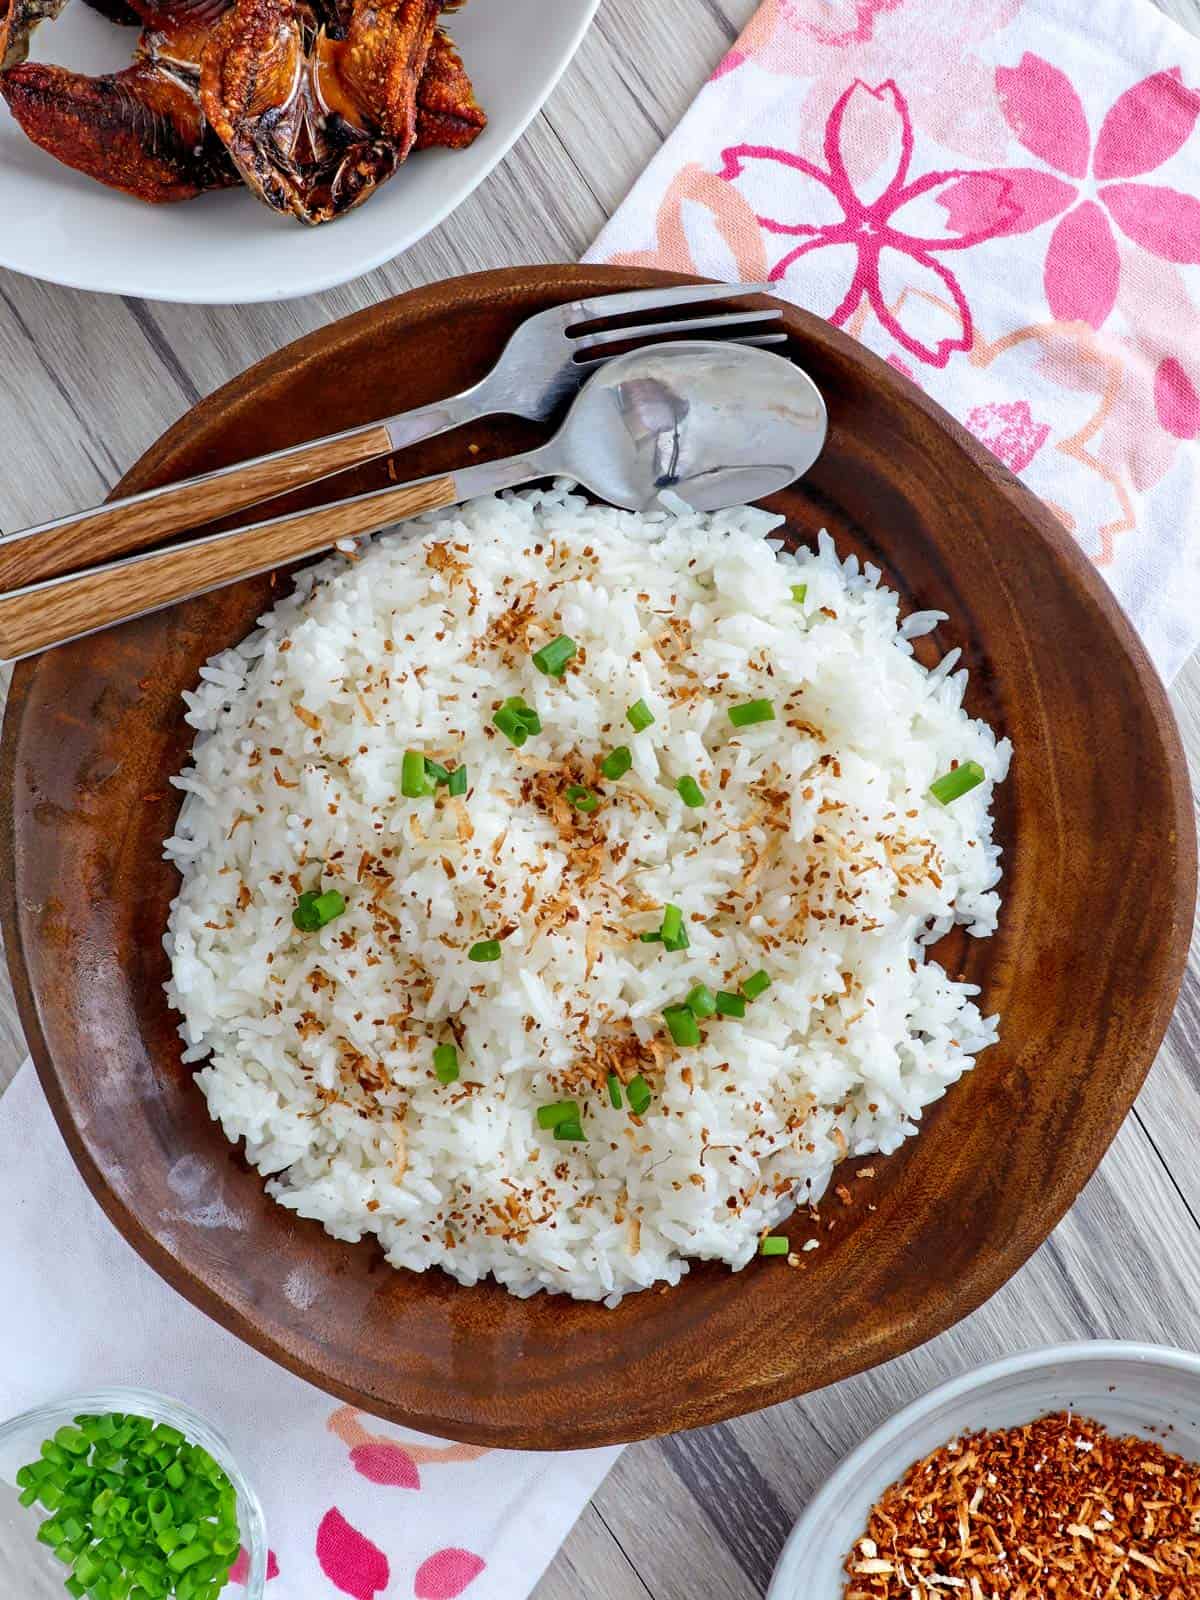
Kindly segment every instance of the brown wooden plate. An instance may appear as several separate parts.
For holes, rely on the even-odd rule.
[[[491,1283],[467,1290],[441,1274],[391,1271],[372,1245],[346,1246],[276,1205],[209,1115],[186,1067],[165,997],[162,936],[177,877],[160,856],[180,799],[166,784],[191,743],[180,696],[209,654],[238,640],[273,598],[270,579],[248,581],[20,665],[3,730],[0,866],[6,944],[22,1017],[45,1091],[81,1172],[114,1224],[171,1284],[236,1334],[312,1382],[370,1411],[448,1437],[508,1447],[578,1447],[713,1422],[826,1384],[905,1351],[945,1329],[992,1294],[1046,1237],[1092,1172],[1130,1106],[1163,1035],[1182,974],[1195,894],[1195,842],[1184,760],[1163,688],[1105,586],[1049,511],[919,390],[836,330],[796,309],[787,310],[791,348],[827,396],[830,442],[808,479],[776,500],[798,541],[827,526],[841,547],[874,560],[910,607],[941,607],[952,619],[921,647],[935,654],[960,644],[972,677],[967,706],[1014,740],[1016,760],[996,804],[1006,866],[1000,934],[988,941],[959,940],[946,958],[983,985],[985,1011],[1002,1011],[1001,1042],[928,1114],[921,1136],[863,1180],[848,1163],[851,1202],[824,1208],[836,1224],[799,1272],[769,1259],[735,1275],[715,1264],[695,1268],[677,1289],[628,1296],[615,1312],[560,1296],[518,1300]],[[246,373],[181,419],[119,485],[128,493],[440,397],[481,376],[518,319],[553,302],[668,277],[592,266],[494,272],[425,288],[315,333]],[[402,472],[429,472],[524,445],[532,429],[497,419],[406,452]]]

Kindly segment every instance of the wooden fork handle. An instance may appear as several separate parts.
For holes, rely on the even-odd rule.
[[[0,589],[12,589],[156,544],[172,535],[391,452],[392,442],[387,426],[373,424],[344,434],[328,437],[108,504],[0,540]]]
[[[152,553],[0,595],[0,655],[9,660],[24,656],[325,549],[340,539],[376,531],[393,522],[454,503],[459,496],[454,478],[444,476],[369,494]]]

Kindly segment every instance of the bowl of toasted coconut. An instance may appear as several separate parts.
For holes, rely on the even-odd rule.
[[[408,0],[0,0],[0,266],[85,289],[200,303],[236,303],[295,297],[343,283],[393,257],[435,226],[477,186],[532,119],[571,58],[598,0]]]

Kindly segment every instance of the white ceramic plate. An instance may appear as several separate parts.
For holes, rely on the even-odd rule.
[[[864,1532],[870,1510],[884,1490],[914,1462],[963,1432],[1018,1426],[1046,1413],[1070,1408],[1097,1420],[1114,1432],[1152,1437],[1186,1459],[1200,1461],[1200,1356],[1156,1346],[1127,1343],[1092,1342],[1022,1353],[951,1381],[910,1405],[873,1433],[840,1465],[797,1522],[782,1553],[765,1600],[841,1600],[847,1582],[842,1566],[847,1552]],[[1160,1436],[1168,1424],[1172,1430],[1165,1440]]]
[[[579,44],[600,0],[475,0],[448,22],[490,121],[482,136],[465,151],[419,151],[359,210],[316,229],[279,216],[244,191],[225,191],[175,205],[151,206],[121,195],[63,166],[27,140],[0,101],[0,266],[71,287],[163,300],[219,304],[289,299],[349,281],[397,255],[444,219],[489,173],[539,110]],[[31,56],[89,73],[109,72],[129,64],[137,30],[113,26],[80,0],[73,0],[56,21],[43,24],[34,37]]]

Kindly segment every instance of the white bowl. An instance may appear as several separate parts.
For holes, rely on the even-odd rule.
[[[82,289],[191,303],[228,304],[294,298],[345,283],[399,254],[444,219],[489,173],[539,110],[580,43],[600,0],[476,0],[448,20],[490,124],[468,149],[417,151],[382,188],[351,214],[315,229],[278,215],[243,190],[224,191],[177,204],[149,206],[105,187],[59,163],[28,140],[0,101],[0,265],[27,275]],[[35,32],[31,56],[94,75],[128,65],[137,30],[113,25],[78,0]]]
[[[964,1432],[1016,1426],[1053,1411],[1071,1409],[1091,1417],[1115,1432],[1153,1438],[1187,1459],[1200,1461],[1200,1356],[1153,1345],[1098,1341],[1025,1352],[984,1367],[945,1384],[905,1408],[866,1439],[840,1466],[812,1501],[789,1536],[770,1584],[766,1600],[842,1600],[847,1580],[843,1565],[847,1553],[865,1530],[872,1506],[912,1463]],[[1160,1435],[1168,1425],[1172,1431],[1165,1441]]]

